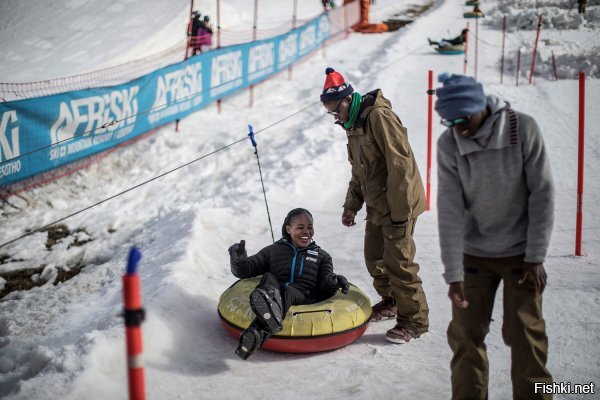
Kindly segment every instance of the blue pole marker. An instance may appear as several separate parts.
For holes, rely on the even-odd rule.
[[[248,135],[252,143],[253,147],[257,148],[257,143],[256,143],[254,134],[252,125],[249,124],[248,126],[249,130],[249,134]]]
[[[272,237],[273,242],[275,242],[274,237],[273,231],[267,199],[264,184],[260,162],[258,152],[257,144],[255,140],[255,136],[252,125],[248,124],[249,131],[248,136],[250,139],[252,144],[255,149],[255,153],[257,160],[261,183],[267,211],[268,219]]]
[[[128,275],[132,275],[137,273],[137,269],[139,262],[141,259],[141,253],[134,245],[130,250],[128,258],[126,273]]]

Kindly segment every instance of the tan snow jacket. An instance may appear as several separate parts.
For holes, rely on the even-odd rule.
[[[376,225],[387,225],[417,218],[426,208],[426,201],[422,180],[412,151],[408,141],[407,131],[391,108],[391,104],[382,94],[381,90],[377,89],[364,96],[359,116],[352,129],[346,130],[348,141],[347,147],[349,160],[352,166],[352,174],[343,208],[357,212],[366,204],[367,220]]]

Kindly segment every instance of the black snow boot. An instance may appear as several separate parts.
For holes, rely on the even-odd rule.
[[[269,287],[257,288],[250,294],[250,306],[256,315],[257,319],[263,324],[268,332],[272,334],[278,333],[282,329],[283,317],[283,303],[278,289]]]
[[[263,329],[260,328],[259,324],[257,324],[255,320],[247,329],[243,331],[241,335],[239,340],[239,344],[235,352],[241,359],[245,360],[262,346],[271,335]]]

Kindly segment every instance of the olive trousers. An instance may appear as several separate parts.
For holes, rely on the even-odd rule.
[[[428,316],[429,310],[421,279],[418,275],[419,265],[414,260],[416,249],[413,237],[416,220],[409,220],[403,225],[379,226],[367,221],[365,231],[364,250],[365,262],[369,273],[373,279],[373,285],[378,294],[384,299],[395,301],[397,309],[397,322],[400,326],[409,328],[420,334],[428,331],[429,323]]]
[[[527,400],[552,398],[550,394],[535,393],[535,382],[552,384],[552,376],[546,368],[548,344],[544,320],[542,316],[542,295],[537,294],[525,284],[518,284],[524,265],[524,255],[500,258],[483,258],[464,254],[464,281],[465,295],[469,305],[465,310],[452,305],[452,318],[447,331],[448,342],[453,353],[451,367],[452,399],[487,399],[488,394],[489,368],[485,342],[485,338],[490,329],[490,325],[496,292],[501,281],[503,282],[503,319],[502,334],[504,342],[511,350],[511,376],[513,387],[513,398]]]

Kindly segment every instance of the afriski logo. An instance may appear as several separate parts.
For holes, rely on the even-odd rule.
[[[16,124],[18,120],[16,111],[12,110],[3,113],[0,122],[0,178],[19,172],[21,169],[21,160],[17,160],[10,162],[6,162],[12,159],[20,156],[19,133],[19,126]]]
[[[284,39],[280,41],[278,48],[278,68],[283,68],[281,67],[286,66],[294,61],[297,55],[298,51],[298,33],[293,33]]]
[[[137,95],[139,91],[139,86],[132,87],[114,91],[100,96],[93,96],[60,103],[60,111],[59,116],[52,126],[50,132],[52,145],[73,138],[78,134],[86,136],[92,134],[97,135],[115,131],[125,126],[135,124],[138,107]]]
[[[190,99],[199,95],[201,100],[203,87],[202,84],[202,66],[201,62],[197,62],[189,64],[184,67],[158,76],[157,81],[157,88],[154,102],[153,109],[161,109],[175,103]]]
[[[248,79],[253,80],[270,74],[274,71],[275,63],[275,46],[273,42],[257,45],[249,49],[248,74]]]
[[[242,52],[241,50],[237,50],[218,55],[212,58],[211,65],[211,82],[210,87],[211,97],[216,97],[222,94],[242,85],[243,79],[243,63]]]

